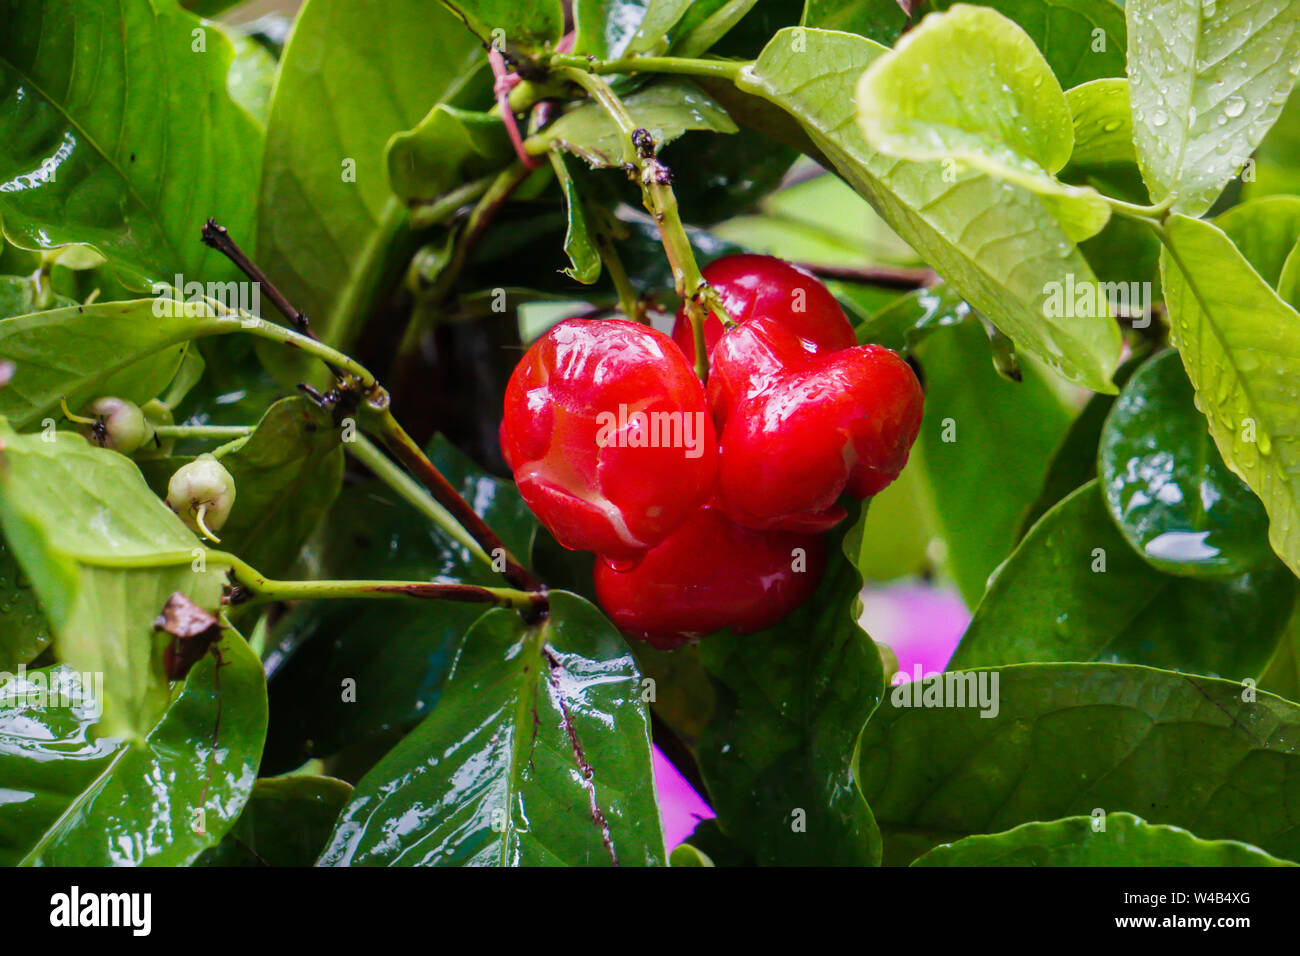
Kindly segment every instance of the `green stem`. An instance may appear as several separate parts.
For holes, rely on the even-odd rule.
[[[557,69],[572,69],[594,74],[630,74],[644,72],[685,75],[734,81],[741,69],[748,65],[748,61],[702,59],[678,57],[633,55],[609,60],[599,60],[585,56],[572,54],[554,54],[549,61],[551,67]]]
[[[1163,220],[1165,214],[1172,208],[1174,197],[1170,196],[1160,203],[1146,206],[1130,203],[1102,194],[1102,198],[1108,203],[1115,214],[1122,217],[1158,226]]]
[[[382,402],[365,405],[367,430],[379,438],[401,463],[481,546],[485,552],[501,563],[502,574],[509,583],[520,589],[532,592],[544,591],[544,587],[504,545],[498,536],[429,460],[423,451],[396,421],[386,403]]]
[[[445,224],[465,205],[478,199],[492,187],[495,176],[487,176],[467,183],[428,203],[412,206],[410,211],[412,228],[420,229]]]
[[[680,216],[680,212],[667,169],[660,164],[651,151],[638,143],[640,130],[619,97],[602,78],[580,69],[562,68],[558,73],[584,89],[593,99],[601,104],[620,130],[624,163],[635,173],[642,190],[643,204],[656,223],[673,274],[675,291],[683,300],[686,314],[692,326],[697,372],[702,381],[708,379],[708,359],[705,344],[705,321],[711,309],[728,327],[732,322],[703,278]]]
[[[545,605],[545,592],[460,584],[449,584],[413,581],[363,581],[359,580],[283,581],[268,578],[238,557],[227,552],[197,548],[193,551],[115,557],[89,556],[84,563],[94,567],[118,569],[147,569],[192,565],[201,558],[206,567],[228,570],[233,580],[251,596],[239,603],[246,605],[309,599],[381,599],[406,598],[484,603],[533,612]]]
[[[252,426],[173,425],[158,425],[154,430],[156,435],[160,438],[199,439],[226,439],[246,437],[254,431]]]
[[[365,465],[380,480],[450,536],[469,550],[472,555],[490,568],[493,561],[468,531],[418,483],[397,465],[364,435],[357,434],[354,441],[345,443],[346,450],[358,461]]]

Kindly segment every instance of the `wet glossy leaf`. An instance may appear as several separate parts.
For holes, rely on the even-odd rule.
[[[862,735],[860,770],[863,789],[883,830],[886,863],[906,863],[933,847],[979,833],[996,833],[1028,822],[1091,814],[1093,810],[1139,812],[1151,823],[1185,827],[1204,839],[1231,839],[1249,843],[1283,859],[1300,859],[1300,828],[1296,824],[1293,778],[1300,763],[1300,706],[1234,683],[1133,666],[1102,664],[1026,664],[983,673],[998,677],[996,716],[985,718],[978,706],[899,706],[916,692],[904,685],[888,694]],[[933,696],[940,681],[957,679],[949,674],[926,682]]]
[[[659,148],[690,130],[704,130],[723,133],[735,132],[736,127],[727,114],[713,99],[689,81],[676,79],[666,81],[626,97],[624,101],[629,113],[638,126],[647,130]],[[582,158],[593,168],[622,167],[624,138],[613,121],[599,104],[592,102],[581,106],[557,120],[537,137],[539,142],[558,147]]]
[[[250,437],[221,458],[237,485],[237,501],[221,533],[222,548],[238,555],[262,573],[274,577],[284,572],[337,496],[342,484],[344,456],[341,434],[328,415],[306,399],[294,397],[273,404]]]
[[[12,797],[0,802],[0,860],[47,866],[185,865],[221,839],[238,817],[253,786],[266,729],[265,682],[259,661],[236,631],[226,630],[217,647],[223,662],[218,675],[215,656],[210,653],[196,665],[146,739],[126,744],[106,737],[91,739],[96,710],[80,695],[19,710],[0,704],[0,793]],[[11,681],[10,694],[19,691]]]
[[[564,13],[560,0],[528,0],[522,3],[517,0],[442,0],[442,4],[456,13],[481,44],[487,45],[495,38],[494,31],[504,31],[504,42],[508,47],[533,50],[552,45],[560,39],[564,25]],[[438,36],[444,42],[448,37]]]
[[[485,175],[496,168],[506,166],[512,155],[510,141],[501,118],[488,113],[461,109],[442,103],[435,106],[414,129],[395,134],[387,143],[386,158],[389,180],[395,194],[405,203],[432,201],[462,182]]]
[[[578,0],[573,4],[576,36],[574,52],[603,59],[656,51],[666,51],[668,44],[668,34],[691,5],[691,0]]]
[[[1032,353],[1068,379],[1098,391],[1113,391],[1110,381],[1120,350],[1120,336],[1113,322],[1102,317],[1055,317],[1043,308],[1050,289],[1062,285],[1071,273],[1077,282],[1091,282],[1092,272],[1039,197],[973,171],[946,178],[943,163],[918,163],[881,157],[869,147],[856,125],[855,87],[864,70],[887,50],[882,46],[852,35],[817,30],[785,31],[774,36],[755,65],[742,71],[738,83],[742,91],[772,101],[797,118],[818,149],[891,226],[973,306],[994,321],[1024,351]]]
[[[563,154],[553,150],[549,155],[565,200],[568,225],[564,243],[565,252],[572,266],[565,273],[583,284],[591,284],[599,279],[601,271],[601,259],[588,221],[581,194],[574,181]]]
[[[1193,389],[1177,352],[1170,350],[1148,361],[1125,386],[1108,417],[1100,439],[1098,465],[1101,485],[1110,513],[1129,544],[1154,567],[1167,573],[1197,576],[1222,576],[1244,572],[1274,560],[1267,538],[1267,515],[1255,494],[1227,468],[1212,441],[1205,418],[1195,407]]]
[[[492,609],[466,634],[451,678],[435,711],[361,780],[320,862],[329,865],[664,865],[666,853],[654,799],[648,719],[639,672],[617,632],[590,603],[566,592],[551,592],[552,611],[547,623],[529,628],[512,609]]]
[[[1238,251],[1229,237],[1210,223],[1174,215],[1166,226],[1172,251],[1162,253],[1161,272],[1173,338],[1197,393],[1197,404],[1209,421],[1210,431],[1226,463],[1260,498],[1270,518],[1269,536],[1273,548],[1294,571],[1300,568],[1300,448],[1294,437],[1300,433],[1300,418],[1294,360],[1300,353],[1300,313],[1279,298]]]
[[[778,187],[798,157],[797,152],[751,130],[742,128],[729,136],[687,135],[669,145],[661,154],[661,159],[672,171],[674,192],[678,199],[680,212],[685,222],[702,225],[729,223],[733,217],[749,209]]]
[[[888,155],[914,161],[956,163],[1037,193],[1053,212],[1070,238],[1079,242],[1099,232],[1109,217],[1109,206],[1093,190],[1065,185],[1054,177],[1068,162],[1073,144],[1069,107],[1059,83],[1031,38],[1008,19],[988,8],[961,4],[948,13],[929,15],[891,51],[873,61],[857,87],[859,125],[871,146]]]
[[[1133,142],[1131,108],[1128,81],[1122,78],[1105,78],[1085,83],[1067,90],[1065,94],[1071,116],[1074,134],[1074,146],[1069,158],[1071,165],[1082,166],[1136,162],[1136,154]]]
[[[217,846],[207,851],[196,861],[196,865],[231,867],[305,867],[314,863],[332,830],[338,814],[353,792],[350,784],[332,777],[298,775],[257,780],[239,818]]]
[[[485,611],[481,605],[452,602],[332,601],[301,604],[277,629],[277,642],[268,660],[275,674],[271,684],[272,723],[264,773],[293,770],[309,758],[332,755],[348,745],[364,743],[388,732],[404,732],[427,715],[437,703],[464,634]],[[331,510],[313,547],[322,576],[343,579],[422,580],[500,585],[500,577],[375,480],[346,488]],[[512,553],[527,561],[536,524],[511,483],[492,478],[439,438],[428,450],[432,461],[495,530]],[[353,681],[355,700],[343,700],[343,681]]]
[[[169,693],[161,657],[165,640],[152,626],[170,596],[179,591],[210,612],[217,609],[224,581],[216,570],[194,571],[189,560],[166,567],[127,569],[110,567],[113,561],[147,558],[161,554],[188,556],[200,549],[196,538],[147,486],[136,467],[124,456],[92,446],[78,435],[60,431],[51,442],[40,436],[21,436],[0,427],[4,467],[0,496],[0,516],[7,542],[38,595],[54,633],[54,649],[60,660],[78,670],[104,674],[105,733],[137,739],[146,735],[166,706]]]
[[[1257,866],[1270,867],[1298,865],[1269,855],[1246,843],[1223,840],[1202,840],[1183,828],[1149,824],[1131,813],[1107,813],[1102,820],[1087,815],[1048,822],[1027,823],[1003,833],[974,836],[932,850],[914,862],[913,866],[994,866],[1157,867],[1184,866],[1217,867]]]
[[[1005,380],[993,368],[986,334],[977,322],[969,321],[926,338],[917,348],[926,387],[926,403],[920,436],[913,451],[928,481],[931,510],[946,547],[945,564],[969,607],[977,605],[989,576],[1014,545],[1016,531],[1027,500],[1038,491],[1047,464],[1070,422],[1070,413],[1043,373],[1031,365],[1024,366],[1020,384]]]
[[[224,279],[234,272],[227,260],[197,240],[204,219],[215,215],[238,235],[251,237],[261,138],[255,122],[226,94],[226,79],[234,53],[221,30],[201,28],[198,18],[163,0],[52,0],[46,4],[8,0],[0,9],[5,26],[0,43],[0,211],[8,238],[30,248],[51,248],[77,242],[94,244],[120,271],[137,279],[170,281],[176,272],[194,280]]]
[[[283,54],[268,122],[258,221],[259,263],[296,306],[307,313],[320,337],[346,350],[353,342],[383,283],[386,262],[406,241],[406,207],[391,191],[385,169],[385,152],[390,136],[416,127],[436,103],[477,109],[491,104],[485,80],[476,79],[486,60],[478,39],[443,5],[419,0],[390,0],[379,17],[372,8],[346,0],[313,0],[304,7]],[[282,371],[293,382],[303,380],[305,366],[297,362]],[[509,26],[514,16],[493,25]],[[288,360],[279,356],[276,368]]]
[[[881,659],[873,643],[856,622],[855,611],[861,579],[835,543],[824,581],[811,599],[786,620],[760,633],[744,635],[718,634],[705,639],[700,650],[703,665],[712,677],[717,700],[711,720],[697,743],[696,754],[721,830],[763,865],[873,865],[879,861],[879,832],[853,776],[852,761],[860,729],[878,702],[883,682]]]
[[[22,573],[4,537],[0,533],[0,672],[14,672],[19,665],[31,662],[51,641],[50,627],[42,612],[35,592],[31,584]]]
[[[1186,3],[1181,0],[1131,0],[1126,7],[1129,49],[1128,62],[1135,141],[1142,172],[1155,201],[1174,196],[1174,209],[1195,217],[1208,211],[1228,180],[1235,176],[1278,118],[1300,71],[1300,6],[1287,0],[1259,0],[1253,3]]]
[[[1034,662],[1111,662],[1141,664],[1232,679],[1257,678],[1264,671],[1286,626],[1297,594],[1294,576],[1276,560],[1255,571],[1227,578],[1205,580],[1164,574],[1143,561],[1116,531],[1096,481],[1083,486],[1046,513],[997,571],[949,665],[954,669]]]
[[[981,0],[979,5],[992,8],[1017,24],[1032,38],[1063,86],[1071,86],[1091,80],[1123,75],[1125,66],[1126,27],[1121,3],[1110,0]],[[929,6],[942,11],[951,8],[959,0],[929,0]]]
[[[60,399],[65,398],[73,410],[101,395],[115,395],[142,403],[160,394],[176,374],[187,342],[199,337],[238,330],[239,318],[155,315],[156,299],[68,307],[0,320],[0,358],[15,363],[12,381],[0,391],[0,413],[17,429],[33,428],[49,417],[61,422]]]
[[[946,284],[940,283],[929,288],[919,289],[900,297],[857,327],[857,335],[859,343],[871,343],[884,345],[904,355],[908,354],[931,333],[940,329],[963,324],[971,313],[969,305]]]

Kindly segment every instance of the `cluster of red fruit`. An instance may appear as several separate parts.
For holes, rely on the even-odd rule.
[[[690,322],[679,312],[672,339],[648,326],[624,320],[566,320],[553,327],[528,350],[508,384],[500,442],[524,500],[563,546],[599,554],[595,576],[597,599],[625,633],[669,648],[718,629],[752,632],[777,622],[813,594],[826,561],[824,533],[845,517],[839,496],[870,497],[892,482],[904,467],[921,420],[922,391],[911,369],[893,351],[861,344],[830,291],[814,278],[777,258],[741,254],[717,260],[703,272],[735,326],[727,329],[711,314],[704,325],[711,370],[706,389],[694,372],[695,348]]]

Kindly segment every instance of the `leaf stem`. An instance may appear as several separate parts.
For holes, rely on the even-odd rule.
[[[683,75],[730,80],[734,80],[742,68],[748,65],[750,61],[640,55],[633,55],[607,60],[601,60],[588,56],[569,54],[553,54],[548,61],[552,68],[563,70],[577,70],[592,74],[630,74],[646,72]]]
[[[155,434],[161,438],[196,439],[235,439],[245,437],[251,434],[254,430],[252,426],[179,425],[159,425],[154,428]]]
[[[410,209],[411,224],[414,229],[421,229],[441,225],[452,219],[458,211],[471,202],[475,201],[488,191],[496,177],[490,175],[466,183],[440,197],[427,203],[412,205]]]

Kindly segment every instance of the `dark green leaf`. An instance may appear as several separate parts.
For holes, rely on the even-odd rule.
[[[207,851],[196,861],[196,865],[228,867],[305,867],[314,863],[330,834],[340,811],[352,794],[352,787],[343,781],[328,777],[308,776],[289,776],[256,780],[247,803],[235,824],[217,846]]]
[[[783,622],[757,634],[710,636],[701,644],[701,658],[714,683],[717,700],[711,720],[697,744],[696,755],[723,832],[762,864],[874,865],[879,862],[880,842],[875,821],[853,777],[852,762],[860,730],[879,699],[883,682],[880,654],[856,621],[855,611],[861,579],[835,543],[824,580],[812,598]]]
[[[806,0],[802,26],[854,33],[863,36],[887,46],[892,46],[902,33],[908,21],[908,17],[897,0]]]
[[[572,266],[566,273],[583,284],[592,284],[599,279],[601,271],[601,258],[592,235],[582,197],[573,179],[564,156],[561,152],[553,150],[549,155],[564,197],[568,219],[564,248]]]
[[[1157,867],[1184,866],[1219,867],[1254,866],[1273,867],[1298,865],[1272,857],[1253,846],[1235,841],[1206,841],[1179,827],[1149,824],[1133,814],[1120,812],[1101,817],[1079,816],[1051,822],[1027,823],[1003,833],[974,836],[932,850],[914,862],[913,866],[992,866]]]
[[[886,863],[906,863],[936,845],[1033,822],[1102,811],[1139,813],[1150,822],[1185,827],[1205,839],[1238,839],[1285,859],[1300,859],[1300,828],[1297,824],[1293,781],[1300,767],[1300,706],[1238,684],[1141,667],[1103,664],[1027,664],[985,673],[996,702],[996,717],[971,706],[909,706],[916,691],[904,684],[887,696],[863,733],[860,767],[862,786],[884,833]],[[978,676],[970,671],[933,677],[922,686],[936,696],[938,683]]]
[[[222,278],[234,272],[227,260],[197,240],[204,219],[214,216],[250,245],[261,137],[254,120],[225,93],[233,52],[224,34],[165,0],[53,0],[47,4],[8,0],[0,5],[0,119],[0,212],[10,241],[33,248],[51,248],[72,243],[93,243],[125,275],[137,281],[171,280],[177,272],[197,281]]]
[[[573,5],[576,37],[573,53],[607,59],[642,53],[667,51],[668,34],[691,5],[691,0],[577,0]]]
[[[50,627],[42,612],[35,592],[31,584],[22,573],[2,534],[0,534],[0,672],[13,672],[20,665],[30,663],[51,641]]]
[[[361,781],[320,861],[327,865],[664,865],[666,854],[654,797],[648,720],[640,674],[619,635],[591,604],[568,592],[551,592],[551,614],[545,623],[529,628],[512,609],[490,610],[466,635],[438,708]]]
[[[673,41],[671,52],[675,55],[685,57],[694,57],[708,51],[734,27],[744,19],[757,4],[758,0],[694,0],[679,23]],[[769,1],[765,6],[774,5]]]
[[[462,181],[483,176],[495,168],[504,166],[512,156],[510,141],[501,118],[488,113],[461,109],[439,102],[414,129],[396,134],[388,141],[386,153],[389,180],[395,194],[405,203],[428,202],[438,198]]]
[[[1200,580],[1161,573],[1138,557],[1114,527],[1096,482],[1089,482],[1045,514],[996,573],[949,665],[954,669],[1034,662],[1079,662],[1102,661],[1149,665],[1233,679],[1256,678],[1263,672],[1287,623],[1295,598],[1295,579],[1278,560],[1254,572],[1220,580]]]
[[[0,861],[49,866],[184,865],[218,842],[238,817],[254,783],[266,728],[265,682],[259,661],[236,631],[227,629],[216,648],[223,662],[218,671],[215,653],[198,662],[162,717],[143,740],[131,744],[90,736],[97,709],[81,695],[20,708],[0,700],[0,788],[11,790],[11,798],[0,803]],[[7,685],[10,695],[20,692],[16,681]],[[78,674],[63,670],[77,687]],[[47,676],[62,669],[46,669]]]
[[[1240,573],[1274,561],[1267,537],[1267,515],[1255,494],[1228,470],[1213,443],[1205,418],[1195,407],[1193,389],[1176,351],[1169,350],[1148,361],[1125,386],[1107,419],[1100,439],[1098,465],[1103,492],[1112,516],[1129,544],[1155,568],[1173,574],[1213,577]]]

